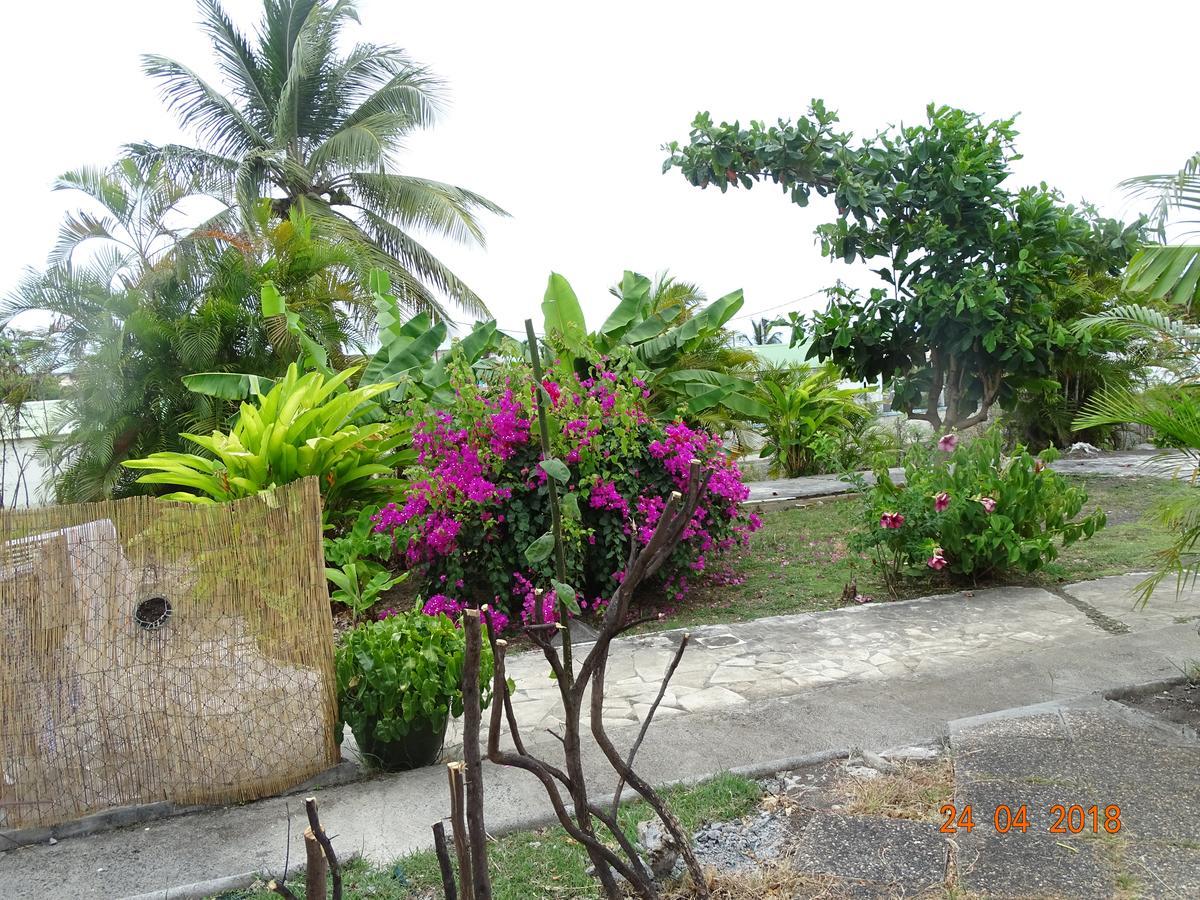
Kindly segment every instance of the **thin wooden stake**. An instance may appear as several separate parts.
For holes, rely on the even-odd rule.
[[[474,900],[472,872],[468,837],[465,818],[465,781],[463,773],[463,763],[453,762],[447,765],[450,788],[451,810],[451,824],[458,865],[460,886],[463,900]]]
[[[492,894],[488,869],[487,837],[484,820],[484,799],[482,765],[480,749],[480,731],[482,716],[479,685],[482,651],[480,610],[469,608],[463,611],[462,620],[465,642],[465,653],[462,689],[464,701],[463,729],[466,820],[471,860],[471,877],[474,900],[491,900]],[[464,873],[462,877],[465,882],[468,876]]]
[[[328,867],[323,848],[310,827],[304,830],[304,841],[306,853],[306,882],[305,886],[306,900],[327,900],[327,881]]]
[[[447,847],[443,822],[439,821],[432,826],[436,856],[438,860],[443,886],[444,900],[457,900],[457,889],[454,874]]]

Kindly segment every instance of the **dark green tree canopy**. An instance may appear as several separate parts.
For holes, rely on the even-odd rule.
[[[664,172],[676,166],[693,185],[750,188],[760,181],[774,181],[798,205],[806,205],[813,193],[834,199],[838,218],[816,229],[823,255],[848,262],[867,261],[885,286],[864,293],[840,286],[831,289],[828,308],[814,317],[812,355],[834,360],[851,379],[892,383],[896,407],[941,429],[968,427],[985,419],[994,404],[1008,402],[1020,384],[1046,377],[1053,348],[1070,337],[1055,316],[1054,291],[1081,276],[1120,273],[1137,242],[1143,222],[1128,226],[1098,216],[1092,208],[1065,205],[1060,194],[1045,185],[1014,191],[1006,186],[1015,158],[1013,118],[988,122],[964,110],[929,105],[925,124],[890,128],[864,140],[834,129],[838,118],[817,99],[806,117],[768,127],[761,123],[713,125],[707,112],[695,118],[688,145],[670,144]]]

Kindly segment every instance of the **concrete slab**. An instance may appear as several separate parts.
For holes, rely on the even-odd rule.
[[[817,812],[812,815],[794,845],[791,865],[805,873],[834,875],[840,878],[861,880],[887,886],[894,892],[906,896],[917,895],[941,885],[946,877],[947,845],[934,825],[895,819],[840,815],[835,813]]]

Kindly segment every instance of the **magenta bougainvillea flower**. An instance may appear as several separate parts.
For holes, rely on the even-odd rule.
[[[880,524],[883,528],[895,530],[901,528],[905,522],[905,518],[902,514],[894,512],[884,512],[880,519]]]
[[[445,592],[464,579],[513,617],[531,621],[537,608],[546,622],[558,614],[551,579],[556,579],[554,557],[530,562],[525,552],[549,530],[548,469],[562,479],[562,467],[546,467],[537,426],[536,394],[522,366],[495,369],[484,382],[464,368],[450,372],[454,399],[446,408],[415,408],[412,443],[418,461],[406,470],[406,490],[373,515],[374,529],[391,537],[397,558],[412,572],[432,614],[460,615],[462,603]],[[685,423],[653,420],[645,408],[646,384],[600,360],[586,377],[560,370],[541,384],[550,398],[551,456],[566,465],[566,477],[556,485],[570,521],[566,530],[568,575],[581,610],[601,609],[616,586],[629,552],[629,539],[648,543],[672,491],[686,491],[693,459],[700,462],[699,501],[677,548],[658,574],[663,587],[672,598],[687,590],[688,579],[720,569],[719,554],[745,544],[762,520],[740,507],[749,494],[735,459],[723,449],[720,439]]]
[[[940,513],[944,511],[949,507],[951,499],[950,495],[944,491],[938,493],[934,499],[934,503],[935,511]]]
[[[951,433],[943,436],[939,439],[938,444],[939,450],[949,453],[955,449],[959,440],[957,435]]]
[[[927,563],[928,567],[938,571],[942,570],[948,565],[948,561],[944,555],[943,549],[939,547],[934,550],[933,554],[929,559]]]

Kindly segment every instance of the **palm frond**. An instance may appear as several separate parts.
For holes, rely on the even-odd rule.
[[[59,229],[57,240],[48,257],[47,261],[49,266],[69,266],[76,250],[87,241],[97,239],[113,241],[131,250],[136,250],[123,241],[120,235],[120,223],[107,216],[95,216],[85,211],[77,211],[66,215]]]
[[[481,246],[485,244],[484,232],[475,217],[476,210],[507,216],[507,212],[482,196],[462,188],[440,182],[408,176],[383,173],[373,174],[358,173],[347,176],[360,198],[358,205],[387,218],[403,229],[415,228],[441,235],[462,242],[473,242]]]
[[[1173,210],[1184,209],[1200,210],[1200,151],[1188,159],[1178,172],[1139,176],[1122,181],[1120,186],[1134,199],[1153,199],[1155,203],[1151,219],[1161,238],[1165,240],[1165,229]]]
[[[1150,299],[1164,299],[1184,307],[1193,308],[1200,307],[1200,245],[1152,245],[1141,248],[1129,263],[1126,274],[1126,286],[1129,291],[1146,294]]]
[[[131,198],[122,183],[105,170],[90,166],[77,169],[64,173],[54,180],[52,190],[74,190],[82,192],[104,207],[119,221],[124,222],[132,204]]]
[[[434,122],[442,106],[443,83],[426,69],[409,65],[392,73],[387,82],[377,86],[358,103],[357,107],[347,113],[344,120],[344,125],[354,125],[371,119],[381,114],[389,114],[405,125],[405,130],[427,127]],[[362,93],[365,86],[350,82],[346,87],[352,92]]]
[[[144,55],[143,60],[143,71],[161,84],[161,94],[169,109],[175,112],[184,126],[194,128],[199,136],[212,144],[214,153],[219,156],[239,156],[254,149],[268,146],[268,142],[263,135],[223,93],[211,86],[193,70],[168,58],[156,55]]]
[[[490,312],[480,297],[412,236],[388,220],[367,209],[358,206],[357,211],[362,220],[362,228],[372,241],[423,284],[430,285],[458,304],[467,314],[479,318],[490,316]]]
[[[226,201],[233,197],[234,174],[238,171],[238,159],[178,144],[158,145],[146,142],[138,142],[125,145],[123,149],[128,156],[142,165],[160,164],[167,176],[178,181],[202,187],[206,193]]]
[[[200,0],[203,27],[209,35],[218,59],[218,65],[221,71],[247,103],[246,113],[261,133],[270,127],[269,111],[273,105],[266,76],[257,57],[245,36],[236,27],[221,6],[219,0]]]

